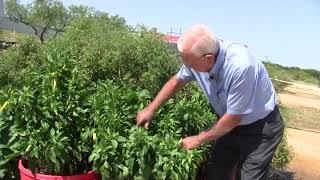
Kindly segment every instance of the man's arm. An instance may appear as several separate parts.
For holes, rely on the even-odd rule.
[[[205,131],[204,131],[197,135],[184,138],[182,144],[184,148],[189,149],[193,149],[197,148],[202,144],[215,140],[223,136],[239,125],[240,121],[240,115],[236,115],[226,114],[222,116],[222,117],[218,122],[209,129]]]
[[[146,129],[147,129],[155,111],[163,104],[168,100],[178,91],[184,87],[187,82],[178,79],[176,75],[175,75],[165,84],[152,102],[143,110],[139,112],[138,113],[136,119],[138,127],[139,126],[144,125]]]
[[[177,92],[185,86],[186,82],[182,81],[184,80],[179,80],[175,75],[165,84],[155,98],[148,106],[149,109],[155,112],[158,108],[168,100]]]
[[[216,140],[223,136],[239,125],[240,121],[240,115],[236,115],[224,114],[221,119],[212,127],[209,130],[201,132],[199,135],[199,138],[202,143],[205,143],[211,141]]]

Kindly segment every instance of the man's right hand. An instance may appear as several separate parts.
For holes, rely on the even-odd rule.
[[[136,120],[136,124],[139,126],[144,126],[147,130],[149,126],[153,116],[156,110],[163,104],[168,100],[170,99],[172,95],[182,88],[182,87],[187,83],[183,81],[178,79],[176,75],[175,75],[165,84],[152,102],[143,110],[137,113]]]
[[[154,111],[150,110],[152,109],[146,108],[145,109],[137,113],[136,120],[136,125],[139,126],[144,126],[145,129],[148,129],[151,122],[152,118],[154,114]]]

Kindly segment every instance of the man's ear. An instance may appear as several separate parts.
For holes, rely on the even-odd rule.
[[[214,60],[214,56],[212,54],[209,54],[205,55],[205,58],[207,62],[212,63]]]

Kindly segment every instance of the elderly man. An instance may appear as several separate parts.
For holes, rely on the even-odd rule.
[[[183,63],[179,72],[166,83],[153,101],[142,111],[137,114],[136,120],[138,125],[148,127],[156,110],[187,83],[195,79],[209,100],[213,108],[219,119],[211,128],[196,135],[184,138],[182,142],[183,147],[187,149],[193,149],[198,148],[201,144],[215,141],[215,146],[212,152],[212,155],[207,164],[206,180],[232,179],[235,168],[240,169],[240,175],[242,180],[249,180],[266,179],[268,169],[275,151],[282,138],[284,126],[277,105],[277,100],[275,91],[264,66],[252,53],[247,47],[237,43],[232,43],[217,39],[208,29],[205,25],[194,25],[183,34],[178,41],[177,45]]]

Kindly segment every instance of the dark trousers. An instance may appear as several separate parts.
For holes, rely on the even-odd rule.
[[[207,180],[224,180],[233,179],[235,172],[238,172],[238,177],[242,180],[261,180],[266,179],[270,164],[275,151],[283,136],[284,127],[278,107],[276,106],[272,112],[263,119],[248,125],[238,126],[230,132],[216,141],[214,148],[207,163],[205,176]]]

